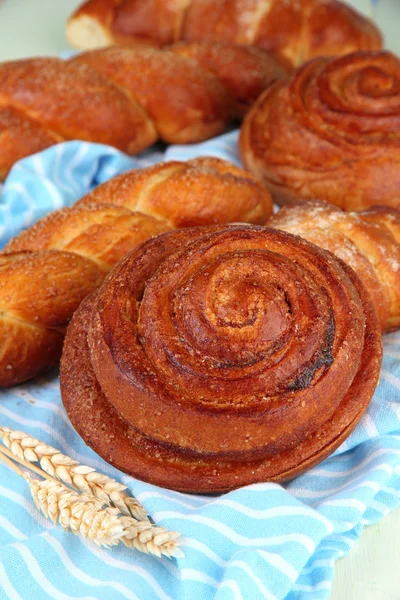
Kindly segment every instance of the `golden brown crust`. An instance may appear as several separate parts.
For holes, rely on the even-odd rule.
[[[268,221],[268,225],[300,236],[332,252],[348,264],[357,274],[370,294],[383,332],[389,331],[400,327],[400,211],[393,208],[381,206],[358,212],[347,213],[327,203],[316,201],[310,201],[283,208]]]
[[[41,251],[39,252],[17,252],[8,254],[0,253],[0,387],[6,387],[32,377],[54,365],[61,352],[64,333],[71,316],[85,296],[103,282],[104,274],[93,262],[77,255],[64,252]]]
[[[374,50],[382,47],[382,37],[374,23],[345,3],[334,0],[243,0],[179,0],[172,2],[160,0],[88,0],[70,17],[66,28],[67,36],[72,45],[83,49],[113,44],[126,44],[139,43],[165,45],[181,40],[193,42],[217,41],[253,45],[267,50],[288,64],[296,66],[316,56],[344,54],[358,50]]]
[[[297,64],[318,56],[330,56],[334,54],[344,55],[359,50],[368,51],[381,49],[383,45],[383,39],[379,30],[373,21],[367,18],[345,2],[318,2],[308,0],[309,8],[309,14],[307,20],[303,22],[304,31],[303,37],[305,44],[303,51],[303,60]],[[332,52],[332,48],[337,48],[338,52]]]
[[[162,485],[186,491],[220,491],[267,479],[282,480],[302,471],[332,452],[355,425],[370,400],[379,376],[381,353],[380,329],[367,292],[352,271],[329,254],[294,236],[254,225],[181,230],[156,237],[125,257],[99,291],[77,312],[66,341],[61,370],[62,397],[73,424],[89,444],[106,459],[130,473]],[[102,423],[101,436],[93,428],[93,422]],[[92,416],[90,425],[85,418],[89,410]]]
[[[360,52],[339,58],[329,59],[320,58],[309,62],[292,75],[285,83],[277,82],[260,97],[247,116],[242,126],[240,138],[240,150],[243,163],[255,175],[267,185],[278,203],[283,204],[302,199],[318,199],[328,201],[346,210],[359,210],[375,204],[381,204],[396,207],[400,206],[400,93],[400,60],[388,52]]]
[[[256,48],[225,43],[214,43],[210,44],[198,43],[187,43],[181,42],[171,46],[171,50],[175,53],[192,59],[206,69],[214,73],[228,91],[231,97],[235,99],[235,113],[238,118],[243,117],[262,92],[270,86],[273,81],[284,78],[287,74],[287,70],[276,61],[271,61],[271,56],[265,52]]]
[[[249,174],[229,162],[211,157],[200,157],[184,163],[176,161],[161,163],[149,168],[135,171],[114,178],[77,203],[80,205],[94,202],[102,204],[107,201],[130,210],[139,211],[167,221],[173,228],[234,222],[248,222],[263,225],[271,213],[272,205],[269,193]]]
[[[214,74],[198,66],[194,67],[191,61],[166,50],[150,49],[131,50],[126,48],[115,47],[97,51],[88,52],[72,59],[73,63],[88,65],[103,76],[117,87],[123,89],[129,97],[141,106],[153,124],[158,136],[168,143],[177,143],[198,142],[222,133],[233,116],[232,99]]]
[[[0,63],[0,179],[4,178],[16,160],[64,140],[78,139],[108,144],[128,153],[136,153],[148,147],[159,138],[169,143],[190,143],[202,141],[223,132],[232,119],[243,115],[261,91],[285,74],[273,58],[262,52],[255,53],[252,48],[235,48],[224,46],[217,62],[218,47],[199,52],[199,61],[194,51],[190,57],[185,56],[184,47],[179,51],[151,49],[108,48],[81,54],[67,61],[54,58],[40,58]]]
[[[201,224],[224,223],[232,220],[262,223],[270,216],[272,208],[271,196],[252,177],[237,167],[219,159],[205,157],[186,162],[161,163],[156,166],[123,174],[98,187],[71,208],[65,208],[50,214],[9,242],[0,258],[0,387],[18,383],[35,375],[56,363],[60,355],[64,329],[81,300],[100,285],[109,270],[129,251],[148,238],[176,227]],[[54,275],[54,287],[49,281]]]
[[[109,144],[127,152],[137,152],[152,143],[155,138],[142,109],[129,99],[111,83],[85,64],[73,60],[65,61],[55,58],[36,58],[0,63],[0,92],[1,104],[7,107],[14,107],[44,127],[47,131],[56,133],[58,140],[79,139]]]
[[[111,204],[90,202],[90,193],[84,203],[68,208],[61,209],[51,213],[10,241],[5,248],[6,252],[53,250],[63,251],[88,258],[91,262],[95,263],[100,270],[107,272],[129,251],[138,244],[157,234],[167,231],[170,227],[166,221],[158,219],[150,215],[130,210]]]
[[[386,206],[379,205],[377,206],[373,206],[365,210],[358,213],[359,217],[365,221],[373,224],[386,227],[390,232],[397,243],[400,244],[400,209],[390,208]]]
[[[127,2],[125,1],[119,4],[115,11],[112,26],[112,33],[116,36],[124,36],[128,38],[137,38],[155,42],[161,45],[165,45],[170,44],[179,39],[179,33],[181,28],[184,11],[188,5],[190,0],[175,0],[171,3],[164,0],[152,0],[143,2],[143,0],[131,0]]]

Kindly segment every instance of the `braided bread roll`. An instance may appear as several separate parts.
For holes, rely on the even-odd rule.
[[[56,364],[59,358],[67,324],[83,298],[100,285],[108,272],[127,252],[151,236],[179,227],[235,221],[262,223],[270,216],[272,203],[270,196],[252,177],[230,163],[215,158],[199,158],[191,161],[160,163],[155,166],[121,175],[100,186],[73,206],[53,212],[12,240],[0,255],[0,387],[9,386],[26,380]]]
[[[112,272],[100,289],[86,299],[75,314],[68,331],[61,364],[61,396],[72,423],[87,444],[116,467],[147,481],[182,491],[219,492],[259,481],[287,479],[299,474],[332,452],[349,434],[368,405],[378,381],[381,359],[381,334],[369,295],[353,271],[331,254],[296,236],[265,227],[235,225],[181,230],[157,236],[127,255]]]
[[[112,44],[133,45],[165,45],[181,40],[194,42],[215,41],[252,45],[265,49],[294,66],[298,65],[316,56],[344,54],[360,49],[369,50],[381,48],[382,40],[380,32],[372,22],[347,4],[334,0],[238,0],[87,0],[70,18],[66,27],[67,38],[74,47],[85,49],[104,47]]]
[[[332,252],[353,268],[369,292],[383,332],[389,331],[400,327],[400,211],[393,208],[378,206],[359,212],[346,213],[327,203],[315,201],[309,201],[283,208],[268,221],[268,225],[300,236]]]
[[[259,50],[223,44],[211,45],[205,48],[183,44],[169,50],[112,48],[82,54],[66,61],[55,58],[38,58],[7,62],[0,65],[0,180],[4,178],[17,160],[62,141],[76,139],[108,144],[130,154],[140,152],[160,138],[169,143],[189,143],[202,141],[223,132],[232,119],[242,116],[260,94],[275,80],[285,75],[285,70],[266,53]]]
[[[264,93],[250,111],[241,128],[240,149],[243,164],[269,188],[277,202],[281,204],[293,202],[299,199],[317,199],[325,200],[346,210],[360,210],[376,204],[400,207],[400,60],[389,52],[359,53],[332,59],[319,58],[303,66],[284,83],[277,83]]]

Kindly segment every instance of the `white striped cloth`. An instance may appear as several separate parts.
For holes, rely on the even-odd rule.
[[[21,429],[51,444],[80,461],[96,467],[126,483],[158,523],[183,534],[185,558],[176,560],[158,559],[117,547],[109,551],[101,549],[55,526],[40,515],[34,506],[25,482],[0,465],[0,599],[34,600],[154,600],[262,600],[317,600],[329,597],[335,560],[349,551],[366,524],[375,523],[400,503],[400,334],[385,335],[385,350],[381,380],[367,413],[351,436],[331,458],[284,486],[269,483],[250,486],[219,497],[204,497],[177,493],[137,481],[116,471],[85,446],[70,424],[61,403],[57,373],[0,393],[0,423],[15,429]],[[4,186],[0,204],[0,237],[2,246],[15,233],[49,211],[70,204],[97,184],[120,172],[164,159],[185,159],[203,154],[224,157],[238,162],[236,151],[237,131],[199,145],[169,147],[166,152],[160,147],[133,160],[108,147],[77,142],[61,144],[22,161],[14,167]]]

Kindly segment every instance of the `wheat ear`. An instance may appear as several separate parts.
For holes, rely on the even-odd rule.
[[[153,554],[157,556],[180,557],[184,556],[178,545],[179,534],[155,525],[148,520],[138,520],[133,517],[122,514],[118,507],[110,506],[106,499],[97,498],[92,494],[78,493],[39,469],[19,456],[13,454],[11,450],[5,447],[0,447],[0,460],[27,481],[36,506],[44,515],[55,523],[60,523],[63,528],[88,539],[100,546],[110,547],[121,542],[131,549],[135,548],[141,552]],[[34,472],[45,478],[44,480],[35,479],[28,473],[21,470],[13,461],[15,461],[29,469],[34,468]]]
[[[36,480],[27,473],[23,475],[29,485],[32,496],[36,506],[44,515],[55,523],[59,523],[66,530],[70,530],[77,535],[81,535],[100,546],[110,547],[119,543],[124,533],[124,526],[111,508],[103,508],[101,501],[69,490],[63,484],[48,480]]]
[[[121,542],[130,548],[135,548],[140,551],[158,556],[179,557],[183,556],[182,552],[177,546],[176,542],[179,534],[171,532],[161,527],[155,527],[148,521],[139,522],[133,518],[121,514],[118,508],[105,505],[103,501],[82,493],[77,493],[60,483],[50,480],[38,481],[25,472],[23,476],[28,483],[36,506],[44,515],[55,523],[59,523],[66,530],[70,530],[77,535],[81,535],[100,546],[110,547]]]
[[[107,476],[98,472],[93,468],[79,463],[50,445],[44,444],[39,440],[21,431],[16,431],[6,427],[0,427],[0,437],[5,446],[11,451],[13,455],[31,463],[39,463],[41,468],[52,477],[74,487],[79,491],[92,495],[101,500],[118,508],[121,513],[128,516],[132,516],[139,520],[148,520],[148,514],[138,500],[126,493],[127,487]]]

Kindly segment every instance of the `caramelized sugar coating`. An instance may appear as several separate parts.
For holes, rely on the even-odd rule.
[[[319,58],[308,63],[297,71],[284,83],[276,83],[262,95],[246,117],[241,129],[240,146],[242,160],[246,167],[267,185],[279,204],[291,203],[299,199],[316,199],[325,200],[346,210],[360,210],[376,204],[400,207],[400,60],[389,52],[359,52],[339,58]]]
[[[83,303],[75,315],[68,332],[61,365],[61,385],[63,401],[74,426],[88,444],[118,468],[159,485],[186,491],[209,492],[223,491],[256,481],[284,480],[304,471],[332,452],[352,430],[366,408],[378,382],[381,359],[381,339],[379,325],[368,294],[354,272],[328,252],[285,232],[258,226],[232,225],[181,230],[157,236],[126,256],[112,272],[100,289]]]

